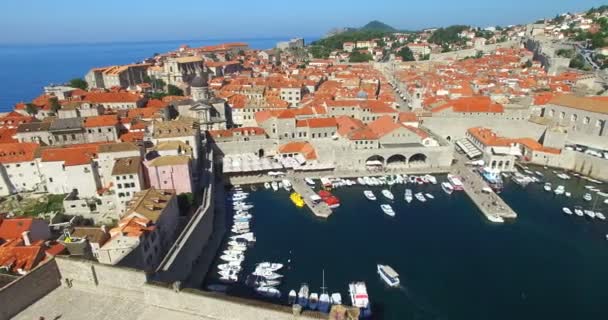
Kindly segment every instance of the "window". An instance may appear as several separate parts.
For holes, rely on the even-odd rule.
[[[595,126],[597,127],[601,127],[602,121],[600,120],[596,120]]]
[[[122,189],[122,184],[117,184],[117,188],[120,189]]]
[[[589,117],[585,117],[583,123],[585,124],[589,124],[590,122],[590,118]]]
[[[53,182],[53,178],[49,178],[49,182],[52,183]]]
[[[129,178],[132,179],[133,179],[133,175],[129,175]]]
[[[550,117],[554,117],[555,115],[555,110],[551,109],[549,113]]]
[[[20,164],[16,164],[16,167],[20,167]]]
[[[577,121],[577,115],[576,114],[572,114],[571,117],[571,121],[573,122]]]
[[[560,112],[559,118],[562,119],[566,118],[565,117],[565,112]]]
[[[120,180],[120,176],[116,176],[116,180]]]

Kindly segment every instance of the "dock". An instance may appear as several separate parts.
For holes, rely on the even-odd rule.
[[[452,173],[458,175],[461,179],[464,186],[464,190],[467,194],[489,221],[499,223],[504,222],[504,219],[513,219],[517,218],[517,213],[508,205],[494,192],[489,193],[483,192],[483,188],[488,188],[488,186],[480,175],[472,171],[473,170],[465,165],[468,160],[459,154],[454,157],[459,161],[453,168]]]
[[[312,211],[315,216],[326,219],[332,214],[332,211],[327,204],[323,201],[317,204],[312,201],[311,196],[316,194],[313,190],[302,178],[296,177],[289,177],[293,190],[301,195],[308,208]]]

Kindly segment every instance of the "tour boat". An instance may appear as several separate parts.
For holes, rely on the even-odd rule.
[[[592,199],[592,197],[590,193],[586,193],[583,197],[584,200],[587,201],[591,201]]]
[[[280,263],[262,262],[257,265],[257,268],[269,270],[274,272],[280,270],[284,265]]]
[[[273,287],[259,287],[254,290],[257,292],[257,293],[263,296],[273,298],[280,298],[281,294],[279,290]]]
[[[264,184],[264,188],[267,189],[267,190],[271,188],[271,187],[270,183],[266,182]]]
[[[369,190],[365,190],[364,193],[365,197],[369,200],[373,201],[377,200],[376,196],[374,195],[373,191]]]
[[[381,191],[384,197],[390,200],[394,200],[394,196],[388,189],[384,189]]]
[[[434,199],[435,198],[432,194],[428,193],[425,193],[426,198],[430,199]]]
[[[278,191],[278,185],[276,181],[272,181],[271,184],[271,188],[272,186],[273,191],[276,191],[274,192]]]
[[[449,195],[453,193],[454,189],[450,183],[448,182],[443,182],[441,185],[442,189],[445,193]]]
[[[604,213],[599,212],[595,212],[596,217],[600,219],[601,220],[606,220],[606,217],[602,214]]]
[[[366,286],[364,282],[354,282],[349,284],[349,293],[351,300],[352,306],[361,309],[361,317],[371,317],[371,311],[369,298]]]
[[[291,202],[292,201],[296,206],[296,207],[300,208],[304,207],[305,203],[301,195],[295,192],[290,195]]]
[[[340,205],[340,200],[328,191],[324,190],[320,190],[318,194],[325,203],[332,209],[338,208]]]
[[[566,207],[564,207],[563,210],[563,212],[569,215],[572,215],[573,214],[572,210]]]
[[[291,289],[288,295],[288,304],[292,305],[296,302],[297,298],[296,290]]]
[[[330,297],[332,306],[333,305],[341,305],[342,303],[342,297],[340,293],[332,293],[331,297]]]
[[[413,196],[415,196],[415,198],[421,202],[426,202],[427,200],[422,193],[417,193]]]
[[[588,210],[584,210],[584,214],[590,217],[591,218],[595,218],[595,216],[596,216],[594,211]]]
[[[305,180],[305,181],[308,185],[312,186],[315,186],[315,183],[313,179],[307,177],[303,179]]]
[[[317,293],[311,293],[309,299],[309,309],[314,310],[316,310],[318,306],[319,301],[319,297]]]
[[[400,282],[398,273],[388,265],[384,265],[378,264],[377,267],[377,271],[380,276],[385,282],[388,286],[395,287],[399,286]]]
[[[382,210],[385,214],[390,216],[393,217],[395,216],[395,213],[393,209],[390,205],[386,204],[382,204],[381,207]]]
[[[565,187],[561,185],[557,187],[554,191],[555,194],[557,195],[561,195],[565,193]]]
[[[299,305],[303,308],[306,308],[308,304],[309,296],[309,288],[307,284],[302,284],[300,288],[298,293],[298,297],[297,301]]]
[[[458,176],[450,174],[447,175],[448,180],[451,184],[452,185],[454,190],[459,191],[464,190],[464,186],[461,180]]]
[[[548,192],[551,192],[552,191],[552,187],[551,183],[546,183],[544,186],[544,190]]]
[[[413,196],[412,191],[411,189],[407,189],[406,188],[404,197],[406,201],[406,202],[411,203],[412,199],[413,201]]]
[[[577,216],[581,216],[581,218],[584,214],[583,210],[579,208],[575,208],[574,211]]]

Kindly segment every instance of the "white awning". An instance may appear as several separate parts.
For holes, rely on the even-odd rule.
[[[368,166],[383,166],[383,163],[382,162],[377,160],[372,160],[374,161],[367,161],[366,164]]]

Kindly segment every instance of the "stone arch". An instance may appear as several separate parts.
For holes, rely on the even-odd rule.
[[[498,162],[497,170],[498,169],[502,169],[504,164],[504,163],[502,160]]]
[[[411,166],[425,166],[428,158],[425,154],[419,153],[412,155],[409,159],[408,164]]]
[[[391,156],[387,159],[386,164],[387,166],[391,166],[395,167],[400,166],[405,166],[407,163],[407,158],[404,156],[400,154],[396,154]]]
[[[497,164],[496,160],[493,160],[491,163],[490,168],[494,169],[494,167],[495,169]]]
[[[366,162],[366,166],[369,168],[376,168],[383,167],[385,164],[385,158],[379,155],[374,155],[367,158]]]
[[[447,136],[446,139],[447,141],[451,142],[452,141],[452,137],[451,136]]]

